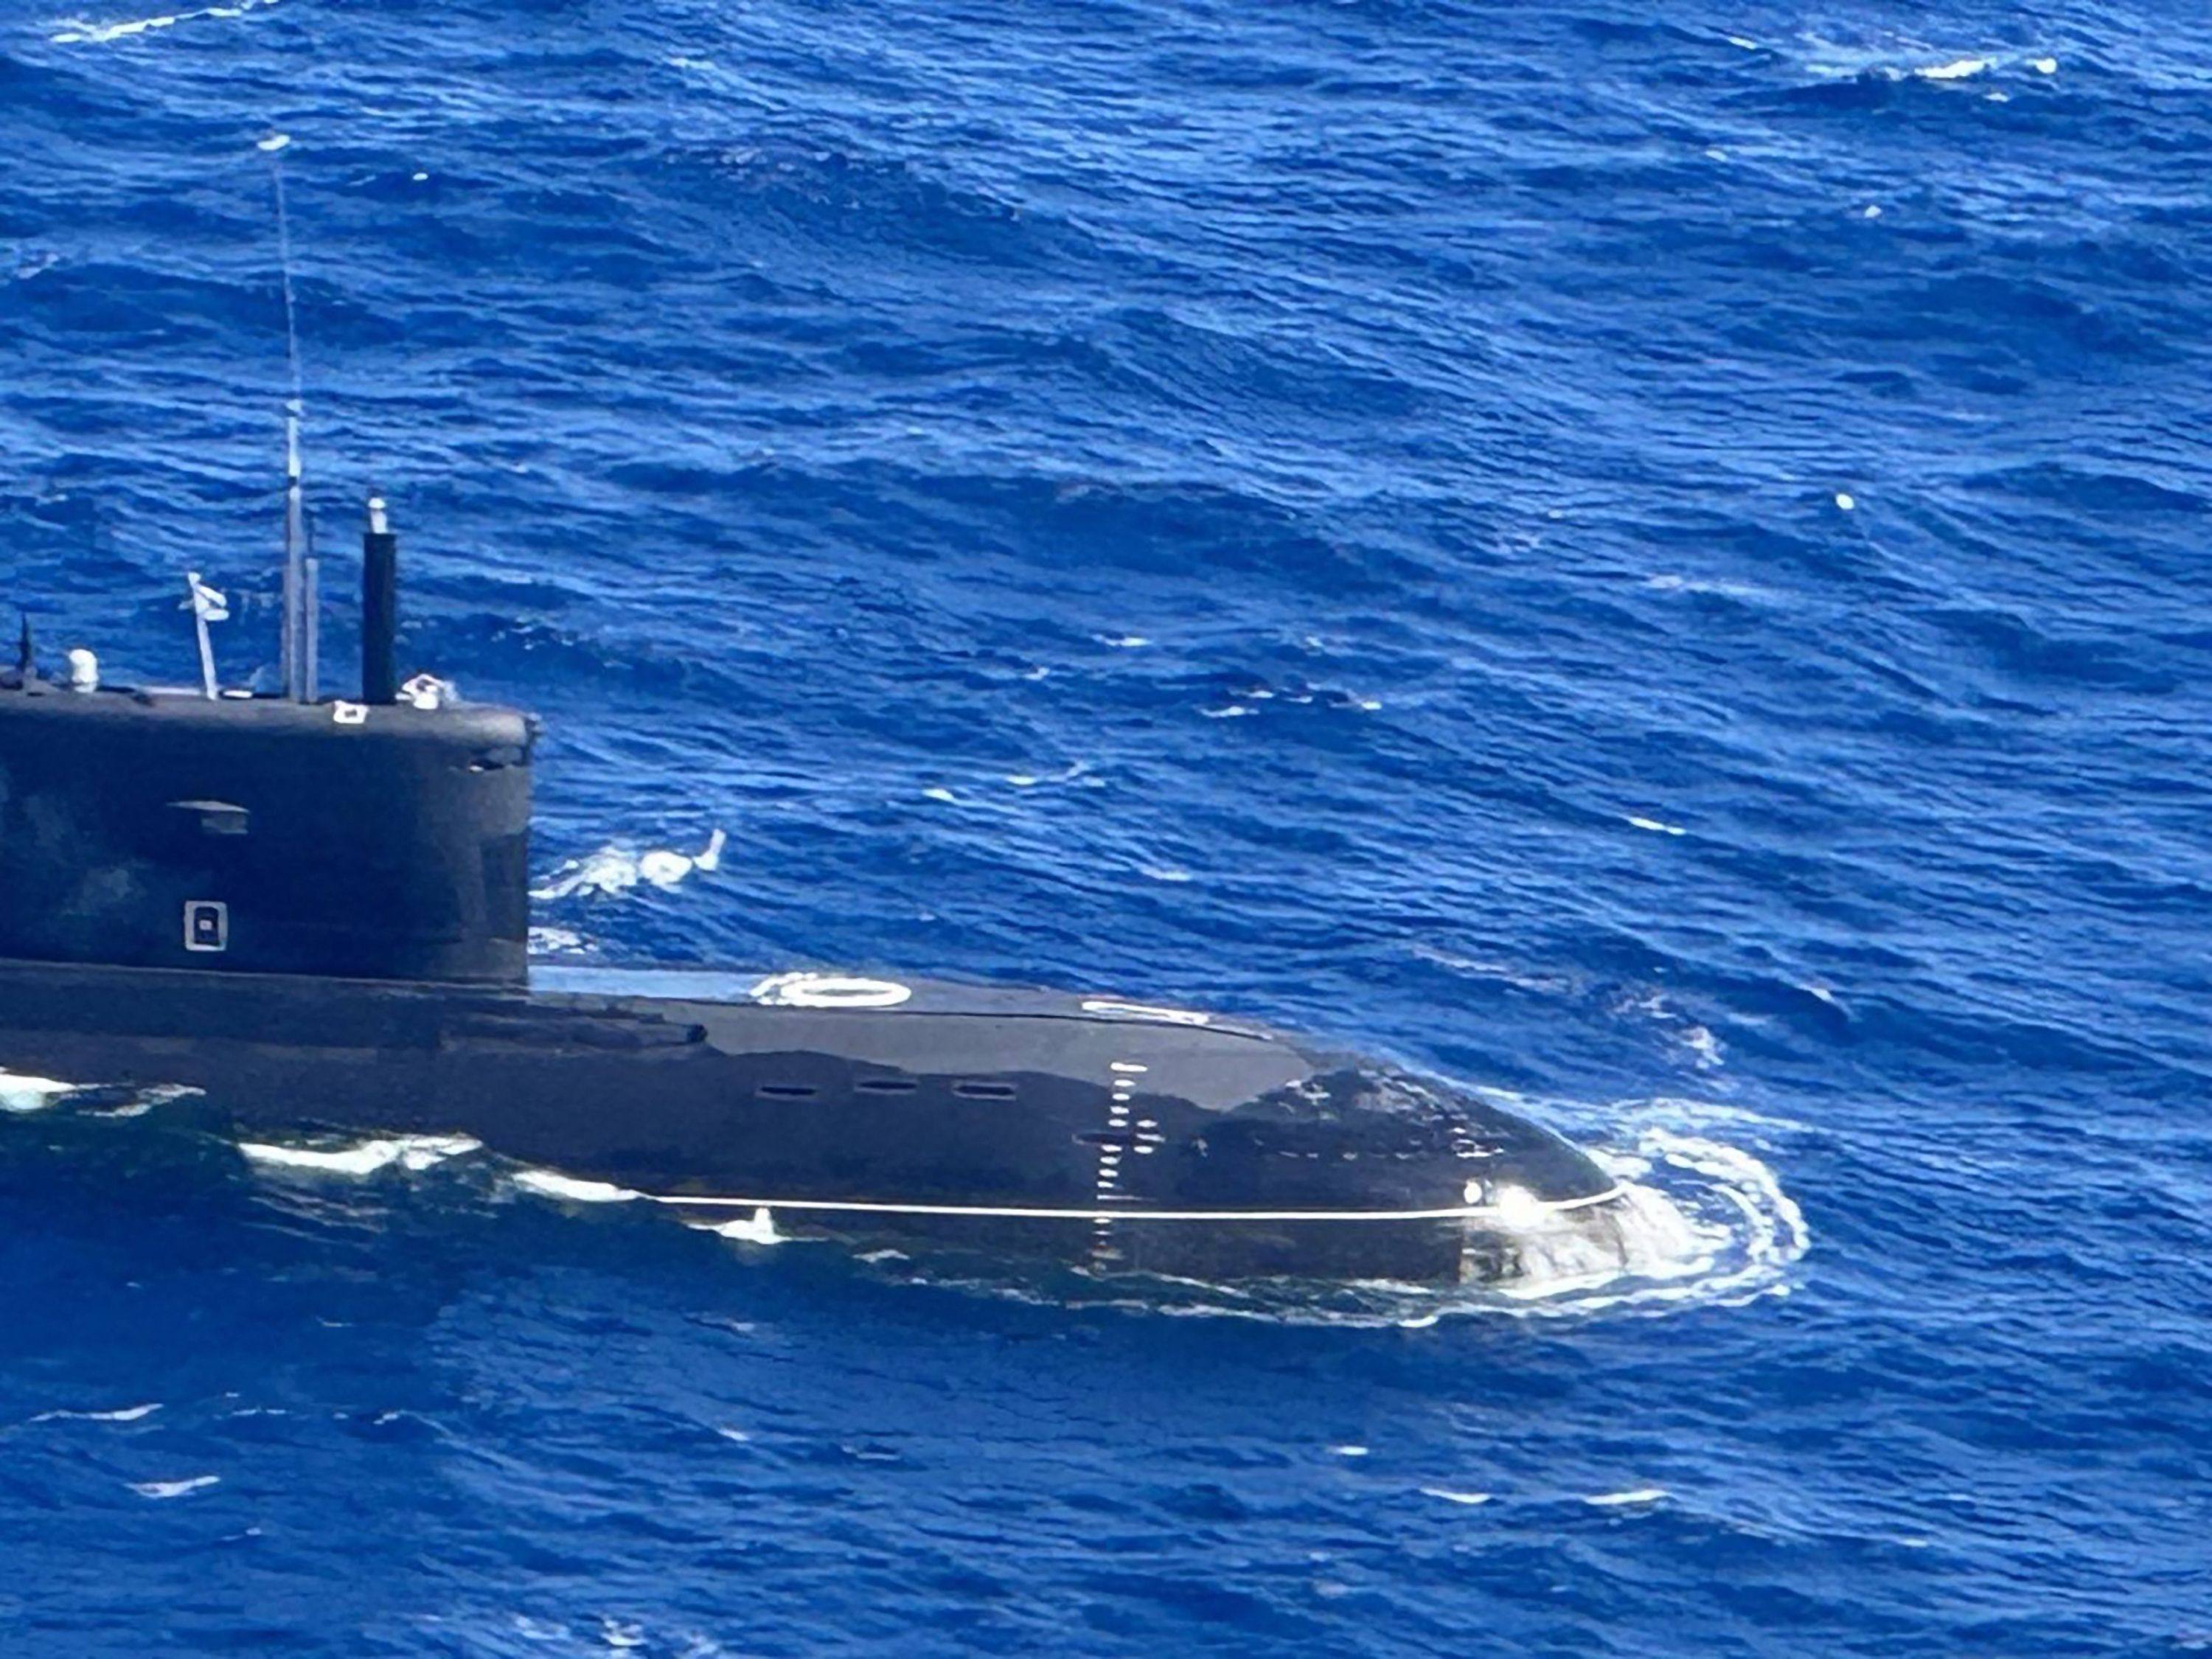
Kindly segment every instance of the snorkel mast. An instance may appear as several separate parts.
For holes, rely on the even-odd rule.
[[[303,416],[303,392],[289,229],[281,153],[291,143],[288,134],[274,133],[259,142],[258,148],[270,156],[277,227],[290,392],[286,406],[286,477],[281,666],[284,697],[294,702],[310,702],[319,700],[319,562],[314,556],[303,499],[301,432]]]

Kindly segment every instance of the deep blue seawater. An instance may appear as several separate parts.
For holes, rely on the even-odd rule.
[[[0,1650],[12,1656],[1024,1653],[2164,1655],[2212,1648],[2212,22],[2173,0],[1480,3],[753,0],[3,1],[0,15],[0,593],[126,680],[191,677],[181,572],[198,567],[240,602],[217,646],[234,679],[270,655],[283,336],[264,135],[286,131],[316,508],[335,549],[372,481],[389,493],[409,562],[407,660],[544,714],[542,945],[566,961],[840,964],[1100,988],[1261,1015],[1522,1097],[1680,1209],[1690,1242],[1647,1278],[1377,1308],[1046,1284],[950,1284],[815,1244],[763,1249],[526,1193],[483,1157],[274,1168],[175,1123],[48,1106],[0,1117]],[[670,889],[620,881],[647,848],[696,852],[720,827],[726,857]]]

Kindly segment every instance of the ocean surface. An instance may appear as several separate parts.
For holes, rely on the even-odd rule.
[[[852,967],[1088,988],[1259,1016],[1495,1091],[1591,1144],[1680,1224],[1639,1273],[1431,1296],[945,1275],[820,1244],[751,1245],[539,1192],[488,1154],[424,1141],[241,1150],[164,1115],[0,1081],[0,1644],[7,1656],[1110,1654],[2167,1655],[2212,1650],[2212,22],[2180,3],[1627,3],[562,0],[0,0],[0,596],[125,680],[190,681],[187,568],[233,596],[216,652],[234,682],[272,657],[285,350],[268,137],[283,132],[314,509],[340,549],[370,484],[388,494],[408,566],[406,663],[544,714],[538,943],[559,962]]]

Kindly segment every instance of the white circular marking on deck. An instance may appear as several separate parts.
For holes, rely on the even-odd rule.
[[[767,977],[755,985],[750,994],[755,1002],[763,1006],[812,1009],[886,1009],[900,1006],[911,999],[912,988],[894,981],[810,973],[789,973]]]

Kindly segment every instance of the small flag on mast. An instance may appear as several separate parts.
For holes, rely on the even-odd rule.
[[[209,629],[210,623],[228,620],[230,613],[226,595],[205,585],[198,571],[187,572],[188,597],[180,608],[191,610],[194,617],[204,695],[210,701],[217,699],[219,693]]]
[[[230,615],[227,596],[206,585],[197,573],[187,573],[190,595],[184,608],[191,608],[198,621],[206,623],[228,621]]]

